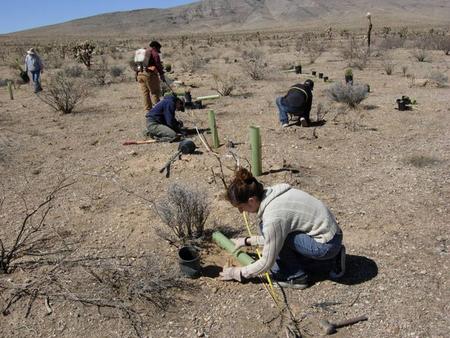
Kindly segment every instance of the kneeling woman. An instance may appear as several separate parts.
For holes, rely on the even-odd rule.
[[[261,258],[248,266],[224,268],[220,275],[223,280],[240,280],[247,278],[255,277],[265,272],[271,272],[274,280],[278,282],[281,286],[301,289],[308,287],[308,277],[304,267],[318,260],[335,260],[335,266],[330,273],[331,278],[339,278],[344,274],[345,266],[345,249],[342,244],[342,232],[330,210],[320,201],[305,192],[294,188],[287,184],[281,184],[266,188],[246,169],[240,168],[236,173],[234,179],[227,189],[227,200],[241,212],[257,213],[260,225],[261,235],[257,236],[233,239],[237,249],[247,245],[264,245]]]

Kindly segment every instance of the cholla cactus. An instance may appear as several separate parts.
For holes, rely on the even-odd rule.
[[[79,62],[84,64],[87,68],[89,70],[91,66],[92,57],[95,52],[96,45],[93,42],[89,41],[85,41],[85,42],[75,45],[72,49],[73,57]]]

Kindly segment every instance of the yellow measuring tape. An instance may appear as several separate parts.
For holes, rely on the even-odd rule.
[[[272,297],[278,308],[280,308],[278,301],[278,297],[273,286],[273,285],[272,281],[268,272],[265,272],[265,276],[269,285],[270,289],[268,289],[265,283],[264,285]],[[249,236],[252,237],[252,233],[250,227],[247,217],[247,213],[243,211],[243,216],[247,229]],[[258,249],[259,248],[256,248],[256,252],[258,256],[259,260],[261,257],[261,255]]]

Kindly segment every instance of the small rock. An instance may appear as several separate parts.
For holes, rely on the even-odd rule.
[[[32,169],[32,174],[35,175],[36,175],[40,174],[41,170],[39,169],[34,169],[33,171]]]

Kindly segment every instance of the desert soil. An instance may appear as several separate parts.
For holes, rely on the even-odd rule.
[[[211,109],[216,112],[221,146],[218,150],[228,180],[231,176],[234,162],[225,143],[230,140],[238,144],[233,149],[243,160],[250,159],[249,126],[258,125],[261,129],[264,174],[259,179],[266,185],[286,182],[315,196],[325,202],[335,214],[343,230],[347,254],[347,273],[339,282],[320,277],[306,290],[285,290],[287,301],[305,338],[321,335],[318,323],[321,319],[336,321],[366,314],[369,320],[340,330],[334,337],[448,337],[450,333],[450,299],[448,242],[450,137],[448,133],[450,116],[449,88],[411,86],[411,79],[401,74],[400,65],[407,65],[418,79],[432,68],[449,74],[450,59],[441,52],[434,52],[432,63],[419,63],[405,50],[397,50],[391,56],[398,65],[391,76],[385,75],[379,58],[373,57],[366,70],[354,70],[355,81],[370,84],[371,92],[356,110],[347,110],[329,100],[325,93],[330,84],[315,78],[314,101],[311,117],[314,121],[318,103],[322,103],[327,112],[324,126],[305,128],[295,125],[282,130],[277,120],[275,98],[285,92],[289,86],[311,77],[306,74],[282,73],[280,69],[297,58],[295,50],[266,47],[268,70],[265,80],[253,81],[240,69],[240,52],[227,48],[203,49],[212,58],[205,67],[192,74],[181,71],[177,65],[177,49],[165,58],[175,64],[171,78],[192,86],[193,96],[214,94],[211,72],[219,70],[237,75],[239,87],[234,95],[207,102],[207,108],[177,115],[189,127],[208,128],[207,112]],[[0,148],[1,188],[5,202],[1,211],[1,238],[10,242],[25,214],[22,195],[30,209],[44,200],[46,195],[64,177],[74,184],[58,193],[45,223],[68,241],[78,243],[71,257],[121,255],[132,261],[150,253],[162,258],[165,270],[177,270],[177,248],[158,236],[157,229],[164,227],[151,204],[136,195],[157,201],[164,197],[170,184],[179,183],[206,191],[212,210],[206,228],[222,227],[231,236],[246,235],[243,217],[221,197],[223,189],[220,179],[211,172],[220,173],[217,160],[204,148],[196,135],[192,137],[202,153],[184,156],[173,164],[170,177],[166,177],[158,171],[177,148],[177,144],[163,143],[129,146],[121,145],[125,140],[142,138],[145,120],[137,84],[129,78],[103,87],[90,88],[92,94],[80,107],[77,113],[62,115],[45,106],[26,84],[15,91],[15,99],[10,101],[6,87],[0,88]],[[256,281],[242,284],[217,280],[218,273],[230,256],[206,240],[200,245],[204,276],[194,280],[181,279],[187,290],[171,291],[172,305],[165,312],[149,304],[139,309],[145,314],[144,337],[286,337],[287,314],[278,317],[278,309],[262,284]],[[121,312],[80,303],[75,300],[49,299],[53,312],[47,315],[44,296],[38,297],[26,317],[30,297],[23,296],[2,318],[1,337],[134,337],[136,333],[128,319]],[[336,51],[322,53],[314,65],[304,66],[304,72],[322,71],[334,81],[342,80],[345,63]],[[4,309],[12,291],[4,286],[25,283],[40,267],[23,265],[8,275],[1,275],[0,300]],[[64,277],[67,294],[94,289],[92,280],[84,286],[70,284],[76,277],[67,273]],[[418,101],[409,111],[398,111],[394,100],[405,94]],[[44,91],[48,74],[43,74]],[[8,76],[5,66],[1,74]]]

